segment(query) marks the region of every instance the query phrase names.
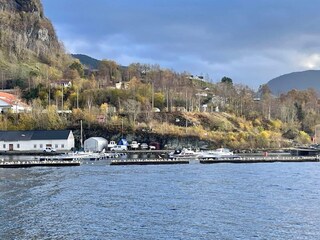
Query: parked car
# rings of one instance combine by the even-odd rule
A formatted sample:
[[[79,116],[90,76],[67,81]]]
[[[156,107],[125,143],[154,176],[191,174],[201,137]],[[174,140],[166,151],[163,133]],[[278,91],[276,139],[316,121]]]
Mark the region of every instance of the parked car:
[[[134,150],[138,149],[140,144],[141,143],[139,143],[136,141],[132,141],[130,145],[130,148]]]
[[[116,145],[117,147],[117,143],[114,141],[110,141],[107,146],[107,148],[111,150],[111,148],[115,147]]]
[[[51,147],[47,147],[42,151],[45,152],[56,152],[56,149],[55,149]]]
[[[146,143],[142,143],[140,146],[141,149],[143,150],[148,149],[148,144]]]
[[[149,145],[149,149],[152,150],[160,150],[160,143],[158,142],[150,142]]]
[[[125,145],[117,145],[113,147],[112,146],[110,150],[113,151],[127,151],[127,146]]]
[[[156,150],[156,146],[150,145],[149,144],[149,149],[152,150]]]

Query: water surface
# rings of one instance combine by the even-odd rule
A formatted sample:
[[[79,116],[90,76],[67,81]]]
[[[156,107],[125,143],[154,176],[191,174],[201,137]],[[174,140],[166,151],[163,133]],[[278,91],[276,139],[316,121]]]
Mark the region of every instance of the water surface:
[[[279,163],[257,164],[219,164],[203,165],[199,164],[183,165],[126,166],[110,166],[101,161],[94,163],[86,164],[79,167],[15,169],[0,169],[0,239],[320,239],[320,188],[319,163]]]

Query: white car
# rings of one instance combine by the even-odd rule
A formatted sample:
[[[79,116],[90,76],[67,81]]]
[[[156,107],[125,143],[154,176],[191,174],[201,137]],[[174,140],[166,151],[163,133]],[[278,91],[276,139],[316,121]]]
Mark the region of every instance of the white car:
[[[152,150],[156,150],[156,146],[150,145],[149,144],[149,149]]]
[[[112,151],[127,151],[127,146],[125,145],[117,145],[113,147],[109,150]]]
[[[132,141],[130,145],[130,148],[133,149],[138,149],[139,147],[139,145],[141,144],[136,141]]]
[[[55,149],[51,147],[47,147],[42,151],[45,152],[56,152],[56,149]]]

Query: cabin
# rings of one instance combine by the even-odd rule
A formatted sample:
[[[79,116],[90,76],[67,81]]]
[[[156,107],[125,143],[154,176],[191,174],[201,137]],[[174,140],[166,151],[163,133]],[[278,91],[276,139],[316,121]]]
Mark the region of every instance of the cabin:
[[[0,152],[13,151],[18,151],[22,152],[27,151],[44,151],[44,149],[51,147],[58,151],[68,151],[74,148],[75,144],[74,136],[71,130],[37,130],[33,131],[0,131]]]
[[[100,152],[104,150],[102,149],[107,149],[108,142],[105,138],[99,137],[92,137],[84,141],[84,149],[85,151]]]

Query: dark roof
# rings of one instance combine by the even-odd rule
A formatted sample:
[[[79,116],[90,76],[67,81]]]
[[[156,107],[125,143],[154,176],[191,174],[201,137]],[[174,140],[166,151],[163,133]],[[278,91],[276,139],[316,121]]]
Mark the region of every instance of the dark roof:
[[[51,140],[68,139],[71,130],[37,130],[33,131],[0,131],[0,141],[17,141],[36,140]]]

